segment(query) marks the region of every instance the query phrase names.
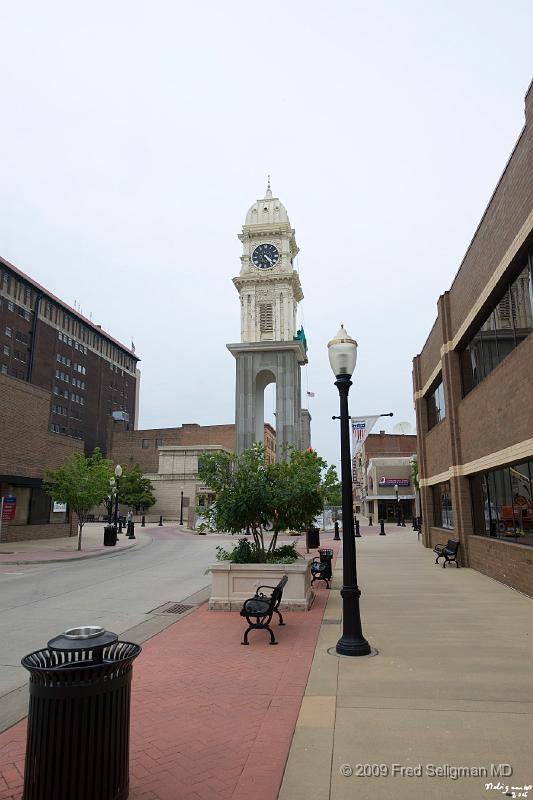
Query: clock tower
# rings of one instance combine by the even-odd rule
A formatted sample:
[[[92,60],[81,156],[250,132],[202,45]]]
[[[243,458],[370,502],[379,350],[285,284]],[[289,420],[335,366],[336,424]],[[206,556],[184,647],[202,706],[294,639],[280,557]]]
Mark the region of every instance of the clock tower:
[[[236,360],[236,448],[238,453],[251,446],[253,442],[263,441],[264,421],[264,390],[268,384],[276,382],[276,426],[278,459],[283,457],[283,445],[288,444],[302,450],[310,445],[310,413],[301,407],[301,366],[307,362],[307,346],[303,329],[297,330],[297,305],[303,298],[300,280],[293,263],[299,249],[285,207],[272,193],[269,179],[265,196],[254,203],[249,209],[239,238],[243,245],[240,274],[232,280],[239,294],[241,318],[241,343],[226,345]]]

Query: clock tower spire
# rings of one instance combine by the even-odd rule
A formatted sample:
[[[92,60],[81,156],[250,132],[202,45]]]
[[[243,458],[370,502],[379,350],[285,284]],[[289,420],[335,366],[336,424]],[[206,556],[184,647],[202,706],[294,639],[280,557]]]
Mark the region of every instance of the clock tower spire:
[[[294,231],[291,227],[285,206],[272,194],[269,175],[265,197],[256,201],[249,209],[239,238],[243,246],[240,275],[232,280],[239,293],[241,305],[241,342],[278,341],[291,341],[296,333],[297,304],[304,298],[298,274],[294,268],[294,259],[298,252]]]
[[[310,417],[308,411],[301,409],[301,366],[307,362],[307,346],[303,329],[297,330],[297,307],[303,296],[299,276],[294,267],[294,260],[299,250],[286,208],[272,192],[269,174],[265,196],[259,199],[249,208],[239,237],[242,247],[240,274],[232,280],[239,294],[241,317],[241,343],[226,345],[236,359],[237,376],[236,397],[236,440],[237,452],[241,452],[255,441],[263,441],[264,421],[264,389],[270,383],[276,382],[276,424],[278,459],[283,457],[283,445],[288,444],[302,450],[309,446]]]

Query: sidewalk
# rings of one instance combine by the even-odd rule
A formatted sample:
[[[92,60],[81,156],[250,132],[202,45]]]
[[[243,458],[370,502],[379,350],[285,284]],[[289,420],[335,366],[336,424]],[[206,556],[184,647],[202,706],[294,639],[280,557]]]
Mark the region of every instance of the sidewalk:
[[[240,646],[244,625],[238,613],[209,612],[205,604],[145,643],[134,668],[130,771],[132,800],[302,800],[404,800],[497,798],[502,792],[484,789],[487,781],[517,786],[533,783],[533,768],[531,760],[533,628],[531,620],[532,600],[471,570],[435,567],[432,553],[421,547],[413,530],[388,527],[386,537],[379,536],[377,528],[361,528],[363,537],[357,541],[364,634],[379,654],[375,657],[341,658],[327,653],[340,636],[341,603],[339,593],[342,559],[337,559],[334,587],[330,592],[319,586],[315,603],[309,612],[286,612],[286,627],[274,627],[279,646],[270,648],[263,631],[252,632],[250,648]],[[19,800],[22,790],[26,721],[0,734],[0,800]],[[513,778],[451,777],[450,768],[490,768],[491,763],[509,763],[514,769]],[[377,765],[383,777],[357,777],[357,764]],[[393,764],[422,770],[422,777],[392,776]],[[426,764],[439,765],[448,775],[428,777]],[[338,547],[329,534],[321,535],[322,545]]]
[[[83,528],[82,535],[82,551],[77,551],[77,531],[74,527],[73,536],[50,539],[27,540],[15,542],[0,542],[0,565],[5,564],[47,563],[58,561],[68,561],[113,554],[135,547],[141,547],[150,543],[151,537],[147,535],[150,530],[158,527],[156,522],[144,528],[136,524],[135,529],[136,540],[127,539],[125,531],[119,537],[117,543],[114,547],[107,547],[103,545],[103,523],[86,523]]]

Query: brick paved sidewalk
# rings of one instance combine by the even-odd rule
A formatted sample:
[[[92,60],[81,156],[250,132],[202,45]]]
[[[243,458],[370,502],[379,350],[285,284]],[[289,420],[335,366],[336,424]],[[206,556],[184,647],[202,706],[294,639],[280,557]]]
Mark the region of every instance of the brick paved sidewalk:
[[[271,647],[264,631],[253,631],[250,636],[251,645],[245,648],[240,644],[245,626],[238,613],[209,612],[205,605],[144,644],[142,653],[134,666],[130,769],[130,800],[273,800],[277,798],[294,730],[314,653],[325,605],[329,592],[318,585],[314,604],[309,612],[287,612],[284,616],[286,627],[274,627],[279,646]],[[22,792],[26,720],[0,735],[0,800],[19,800]],[[327,533],[322,542],[338,547]]]

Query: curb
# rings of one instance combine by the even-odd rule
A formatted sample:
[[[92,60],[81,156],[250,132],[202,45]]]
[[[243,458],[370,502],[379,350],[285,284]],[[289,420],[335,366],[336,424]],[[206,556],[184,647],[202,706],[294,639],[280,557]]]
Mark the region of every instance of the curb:
[[[0,560],[0,566],[19,565],[45,564],[52,563],[66,563],[87,560],[93,558],[118,556],[137,548],[141,549],[153,543],[153,537],[147,537],[148,541],[140,541],[135,544],[128,546],[117,551],[89,553],[83,555],[70,558],[57,558],[34,560],[16,560],[4,561]]]

